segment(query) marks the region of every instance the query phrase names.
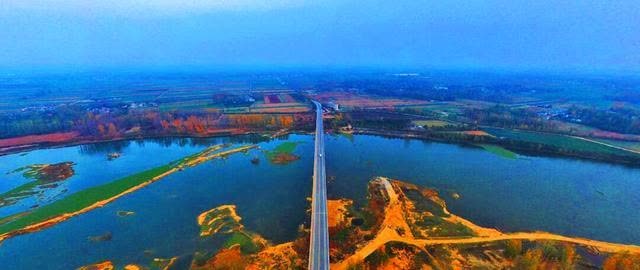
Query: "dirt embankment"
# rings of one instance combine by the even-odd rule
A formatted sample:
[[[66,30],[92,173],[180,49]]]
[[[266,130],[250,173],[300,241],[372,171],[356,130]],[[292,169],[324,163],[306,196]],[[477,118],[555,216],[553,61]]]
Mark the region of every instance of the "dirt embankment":
[[[133,139],[173,138],[182,138],[187,137],[200,138],[254,134],[260,131],[235,128],[229,128],[227,129],[213,129],[203,133],[175,134],[143,134],[127,135],[111,137],[98,137],[82,136],[76,132],[54,133],[39,135],[33,135],[4,139],[0,139],[0,156],[43,148],[51,148],[62,147],[93,143],[119,141]]]
[[[450,213],[441,199],[435,194],[429,194],[428,190],[421,190],[413,185],[382,177],[378,177],[371,182],[375,186],[379,186],[386,194],[387,201],[384,211],[384,220],[372,240],[357,245],[357,250],[347,258],[332,265],[331,269],[345,269],[363,262],[366,258],[389,243],[401,243],[412,246],[429,254],[426,249],[433,246],[450,245],[479,244],[510,240],[547,241],[554,241],[582,246],[605,253],[616,254],[628,253],[640,254],[640,246],[611,243],[587,239],[563,236],[544,232],[531,232],[503,233],[494,229],[481,227],[463,218]],[[408,218],[416,212],[417,202],[412,201],[404,191],[414,189],[421,193],[426,198],[430,198],[435,205],[441,205],[442,209],[434,209],[433,211],[442,211],[442,221],[462,226],[472,232],[472,236],[429,237],[425,238],[414,236],[411,229],[416,227],[415,221]]]

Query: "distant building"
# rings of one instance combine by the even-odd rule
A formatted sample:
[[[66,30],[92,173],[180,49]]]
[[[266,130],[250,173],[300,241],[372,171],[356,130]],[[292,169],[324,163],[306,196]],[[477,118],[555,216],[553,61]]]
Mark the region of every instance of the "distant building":
[[[332,101],[331,101],[327,103],[326,102],[325,106],[335,111],[339,111],[340,110],[339,106],[340,105]]]

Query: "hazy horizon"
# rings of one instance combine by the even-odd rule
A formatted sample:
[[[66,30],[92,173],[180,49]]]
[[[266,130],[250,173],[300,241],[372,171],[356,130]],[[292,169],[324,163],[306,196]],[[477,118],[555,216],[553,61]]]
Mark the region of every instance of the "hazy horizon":
[[[575,71],[640,71],[640,31],[637,26],[640,15],[640,3],[635,1],[600,2],[592,1],[557,3],[550,1],[465,1],[433,2],[397,1],[393,3],[370,1],[365,4],[354,1],[319,1],[313,2],[297,0],[265,1],[201,1],[184,4],[171,0],[133,2],[114,0],[94,2],[50,0],[8,0],[0,9],[0,36],[0,68],[17,70],[127,68],[149,69],[158,68],[253,68],[268,69],[306,67],[323,68],[426,69],[520,70]]]

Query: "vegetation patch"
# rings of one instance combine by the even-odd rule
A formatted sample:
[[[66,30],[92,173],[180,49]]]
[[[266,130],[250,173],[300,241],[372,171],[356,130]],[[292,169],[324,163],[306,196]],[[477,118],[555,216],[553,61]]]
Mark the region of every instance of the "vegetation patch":
[[[120,196],[152,182],[171,173],[178,171],[185,167],[193,166],[213,158],[225,156],[239,151],[243,151],[256,146],[252,145],[240,147],[222,152],[212,153],[224,146],[216,145],[196,154],[169,163],[165,165],[154,168],[102,185],[86,189],[75,193],[49,204],[24,213],[0,225],[0,237],[5,238],[14,233],[26,232],[39,229],[57,223],[75,215],[103,205]]]
[[[238,231],[231,234],[231,236],[227,240],[224,245],[225,248],[229,248],[239,244],[240,249],[243,254],[252,254],[258,252],[260,248],[254,241],[251,235],[246,232]]]
[[[408,199],[412,201],[416,210],[420,212],[428,212],[432,213],[435,217],[449,217],[450,215],[445,212],[443,206],[438,202],[434,201],[429,198],[424,196],[420,191],[415,189],[403,188],[403,193],[406,195]]]
[[[37,194],[43,194],[46,190],[58,187],[57,182],[63,181],[74,175],[73,162],[60,162],[62,163],[50,164],[35,164],[19,168],[9,173],[16,173],[21,172],[25,178],[34,179],[33,181],[26,183],[4,193],[0,194],[0,207],[11,205],[22,199],[33,196]]]
[[[415,120],[417,121],[412,121],[413,124],[419,126],[423,126],[428,128],[437,127],[443,127],[448,126],[453,124],[445,121],[437,120]]]
[[[62,163],[50,164],[38,164],[30,165],[16,169],[12,173],[19,172],[23,172],[23,176],[26,178],[34,179],[41,182],[42,184],[60,181],[64,180],[74,175],[73,165],[76,165],[72,162],[60,162]]]
[[[224,205],[212,209],[203,213],[198,216],[198,224],[200,227],[200,236],[203,237],[209,236],[215,234],[219,232],[226,233],[230,233],[242,229],[242,225],[240,223],[241,218],[237,215],[236,211],[236,207],[233,205]]]
[[[429,234],[429,236],[435,237],[456,236],[475,236],[476,234],[468,227],[460,223],[455,223],[449,222],[440,217],[436,216],[426,216],[421,220],[417,221],[416,224],[417,225],[424,228]]]
[[[273,149],[269,151],[265,151],[265,153],[270,162],[274,164],[286,164],[290,163],[299,159],[300,157],[294,154],[293,153],[300,142],[283,142]]]
[[[496,145],[484,144],[477,145],[481,147],[485,150],[489,152],[508,159],[515,159],[517,158],[517,154],[502,147]]]
[[[627,141],[623,140],[607,139],[597,139],[595,140],[604,143],[609,144],[631,150],[632,151],[640,151],[640,142],[638,141]]]
[[[485,128],[485,131],[503,140],[520,141],[528,143],[538,144],[551,146],[561,150],[580,152],[587,152],[623,156],[631,156],[638,157],[638,154],[595,142],[575,137],[557,134],[524,131],[516,130],[493,128]]]
[[[57,216],[78,211],[102,200],[106,200],[155,177],[167,172],[174,167],[169,164],[126,177],[107,184],[87,189],[70,195],[53,203],[41,207],[30,212],[30,213],[8,223],[0,225],[0,234],[4,234],[16,230],[50,219]]]

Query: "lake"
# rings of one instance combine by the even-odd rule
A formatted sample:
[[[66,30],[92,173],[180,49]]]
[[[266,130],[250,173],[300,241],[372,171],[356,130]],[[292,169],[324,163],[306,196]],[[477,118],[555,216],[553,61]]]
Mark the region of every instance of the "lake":
[[[82,265],[110,259],[119,266],[129,263],[147,264],[155,257],[169,257],[191,254],[203,245],[218,247],[223,243],[221,239],[200,240],[196,217],[202,212],[224,204],[235,204],[246,228],[260,234],[274,243],[290,241],[298,237],[298,225],[308,222],[307,199],[311,192],[311,179],[313,163],[313,137],[308,135],[291,135],[285,138],[267,141],[254,137],[195,139],[170,139],[114,142],[40,150],[0,157],[0,192],[5,192],[29,181],[17,173],[5,173],[30,164],[73,161],[76,174],[57,187],[0,209],[1,217],[27,210],[35,205],[44,205],[78,191],[101,184],[193,154],[215,144],[229,142],[237,144],[257,143],[260,148],[202,164],[171,175],[109,204],[41,231],[7,239],[0,245],[0,264],[9,269],[73,269]],[[358,135],[352,137],[326,136],[326,157],[329,198],[347,197],[365,204],[367,183],[373,176],[385,176],[438,189],[452,212],[484,226],[510,231],[525,231],[540,230],[607,241],[640,244],[640,189],[636,182],[640,177],[640,170],[617,165],[569,159],[520,155],[515,159],[509,159],[478,148],[414,140],[392,139],[374,136]],[[287,165],[270,164],[263,151],[274,148],[285,141],[301,142],[293,152],[301,158]],[[91,242],[88,237],[112,233],[111,241]],[[110,161],[105,156],[112,151],[120,151],[123,157]],[[134,215],[123,217],[117,215],[117,211],[133,211]],[[252,164],[251,158],[260,157],[259,164]],[[451,197],[454,191],[462,196],[456,200]]]

